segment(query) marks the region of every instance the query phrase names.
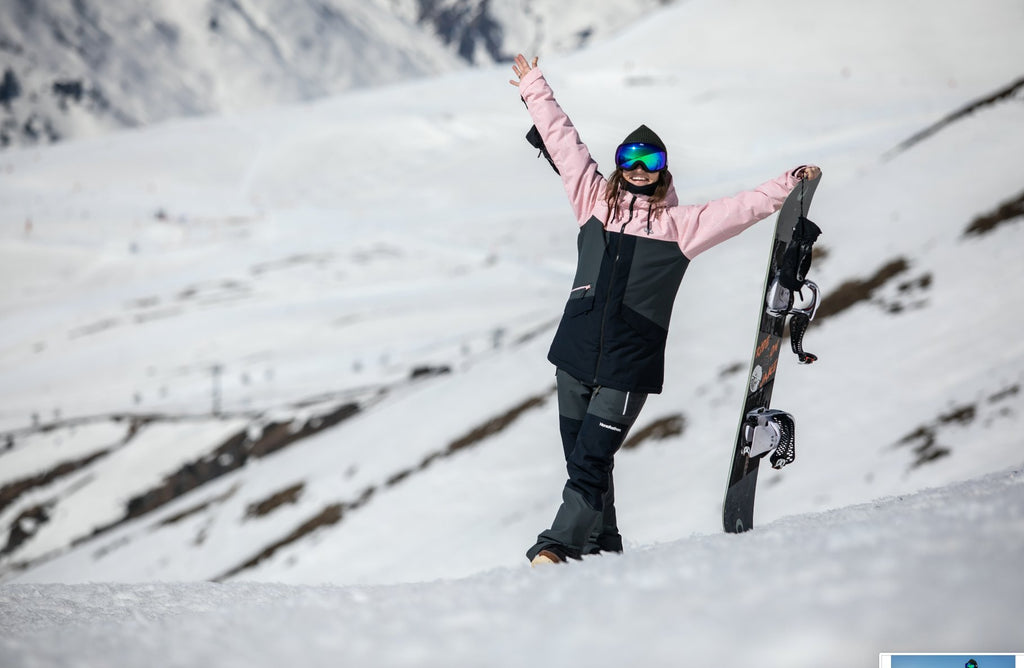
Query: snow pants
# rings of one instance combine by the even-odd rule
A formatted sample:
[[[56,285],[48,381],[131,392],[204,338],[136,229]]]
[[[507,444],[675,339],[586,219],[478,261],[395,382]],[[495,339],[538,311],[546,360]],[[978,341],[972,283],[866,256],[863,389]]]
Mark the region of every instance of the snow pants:
[[[547,549],[564,558],[580,559],[582,555],[605,551],[622,552],[622,539],[618,530],[614,505],[613,467],[615,454],[621,446],[647,398],[646,394],[620,391],[584,383],[561,370],[556,373],[560,429],[568,476],[562,494],[562,503],[550,528],[539,535],[536,543],[526,553],[531,560],[542,550]]]

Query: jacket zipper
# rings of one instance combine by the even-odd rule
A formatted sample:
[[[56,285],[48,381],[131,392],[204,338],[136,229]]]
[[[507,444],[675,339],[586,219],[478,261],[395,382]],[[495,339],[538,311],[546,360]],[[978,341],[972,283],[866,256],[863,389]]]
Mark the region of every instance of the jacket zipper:
[[[594,383],[597,384],[603,353],[605,334],[605,328],[607,316],[607,312],[615,274],[615,270],[620,257],[622,239],[627,225],[631,221],[634,214],[634,205],[638,196],[633,195],[629,205],[629,214],[626,221],[621,225],[620,232],[620,236],[617,242],[615,255],[609,279],[605,302],[603,307],[599,341],[598,356],[594,376]]]

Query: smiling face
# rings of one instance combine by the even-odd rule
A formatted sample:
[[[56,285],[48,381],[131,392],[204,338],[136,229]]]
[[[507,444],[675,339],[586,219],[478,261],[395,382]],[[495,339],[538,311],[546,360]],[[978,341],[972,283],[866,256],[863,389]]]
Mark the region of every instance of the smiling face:
[[[635,186],[644,187],[658,182],[660,178],[660,172],[648,172],[638,166],[630,170],[622,170],[622,176],[626,181]]]

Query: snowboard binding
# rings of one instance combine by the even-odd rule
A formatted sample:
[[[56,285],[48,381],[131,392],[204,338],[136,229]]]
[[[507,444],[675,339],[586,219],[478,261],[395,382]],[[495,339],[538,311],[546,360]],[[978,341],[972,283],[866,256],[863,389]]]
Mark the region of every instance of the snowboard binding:
[[[790,324],[791,346],[800,364],[810,364],[817,360],[817,356],[803,350],[803,337],[810,322],[813,318],[820,302],[820,290],[814,282],[805,279],[811,264],[813,244],[821,233],[820,228],[804,216],[800,216],[793,232],[793,236],[784,252],[781,265],[775,275],[767,293],[766,310],[770,316],[782,318],[791,315]],[[810,295],[803,294],[806,289]]]
[[[810,364],[817,360],[817,356],[803,350],[803,337],[818,308],[820,301],[820,290],[815,282],[804,280],[801,288],[794,292],[784,286],[777,276],[769,287],[767,302],[767,313],[775,317],[783,317],[790,316],[790,328],[791,346],[800,364]],[[809,295],[804,295],[805,289]]]
[[[781,469],[795,460],[795,422],[793,416],[787,412],[775,409],[758,408],[749,412],[745,418],[743,433],[746,444],[741,453],[751,459],[771,452],[770,461],[774,469]]]

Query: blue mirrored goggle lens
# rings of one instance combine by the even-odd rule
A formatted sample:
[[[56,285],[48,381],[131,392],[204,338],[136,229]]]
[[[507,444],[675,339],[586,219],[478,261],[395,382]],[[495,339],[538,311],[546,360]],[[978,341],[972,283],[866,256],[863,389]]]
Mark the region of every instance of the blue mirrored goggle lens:
[[[667,156],[666,152],[657,147],[648,144],[638,143],[620,145],[616,152],[616,163],[619,168],[625,170],[630,170],[638,167],[651,172],[663,170],[667,165]]]

